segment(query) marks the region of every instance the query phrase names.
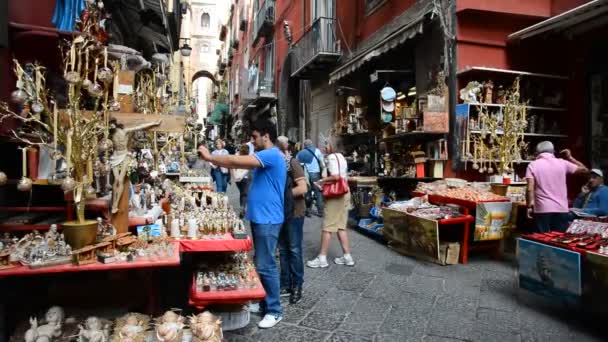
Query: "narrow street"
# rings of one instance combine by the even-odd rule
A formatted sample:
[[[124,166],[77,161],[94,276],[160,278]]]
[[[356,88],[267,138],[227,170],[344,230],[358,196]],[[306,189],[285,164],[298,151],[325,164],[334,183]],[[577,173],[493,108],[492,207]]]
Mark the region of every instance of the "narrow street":
[[[340,255],[337,239],[333,241],[329,257],[331,267],[324,269],[305,269],[304,299],[298,305],[290,305],[283,299],[284,319],[274,329],[262,330],[256,328],[261,316],[252,313],[249,327],[225,333],[225,339],[232,342],[309,341],[353,342],[366,341],[390,342],[421,341],[496,341],[504,342],[519,341],[575,341],[580,342],[606,340],[590,333],[591,328],[582,324],[576,311],[553,307],[543,299],[518,290],[516,267],[505,261],[495,261],[483,256],[473,257],[467,265],[440,266],[401,255],[357,231],[349,230],[356,267],[333,265],[333,257]],[[320,236],[321,218],[306,218],[304,239],[305,261],[317,255]],[[234,199],[235,186],[231,186],[229,191]]]

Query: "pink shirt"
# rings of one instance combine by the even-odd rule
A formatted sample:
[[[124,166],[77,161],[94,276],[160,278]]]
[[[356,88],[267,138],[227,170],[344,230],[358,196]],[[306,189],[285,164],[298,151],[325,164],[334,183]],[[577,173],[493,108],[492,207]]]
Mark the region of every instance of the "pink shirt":
[[[535,213],[565,213],[569,211],[568,206],[567,189],[566,176],[575,172],[578,168],[578,166],[566,160],[557,158],[552,153],[541,153],[528,167],[526,173],[526,178],[535,180],[535,204],[534,209]]]

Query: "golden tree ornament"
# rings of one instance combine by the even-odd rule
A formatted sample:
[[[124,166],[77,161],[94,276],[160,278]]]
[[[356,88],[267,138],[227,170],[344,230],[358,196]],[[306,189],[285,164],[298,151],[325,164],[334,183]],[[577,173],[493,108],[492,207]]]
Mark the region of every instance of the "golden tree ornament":
[[[469,130],[469,136],[467,140],[472,142],[473,153],[467,153],[466,159],[473,162],[473,168],[481,173],[491,174],[496,173],[500,175],[513,172],[515,164],[522,162],[523,151],[527,148],[527,144],[524,140],[525,131],[527,127],[527,104],[521,101],[520,94],[519,77],[514,82],[512,87],[507,91],[506,102],[498,113],[490,113],[488,107],[481,104],[479,118],[480,134],[472,135]]]

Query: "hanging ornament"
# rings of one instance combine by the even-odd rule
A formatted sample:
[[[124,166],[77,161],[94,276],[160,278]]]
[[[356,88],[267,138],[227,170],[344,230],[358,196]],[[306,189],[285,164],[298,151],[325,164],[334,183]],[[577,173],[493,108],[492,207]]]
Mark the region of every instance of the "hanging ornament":
[[[17,188],[19,191],[26,192],[30,191],[32,188],[32,180],[27,177],[22,177],[19,181],[17,185]]]
[[[95,188],[92,185],[88,184],[90,185],[86,185],[84,189],[84,194],[86,199],[95,199],[96,197],[96,192]]]
[[[11,93],[11,101],[16,104],[21,105],[26,102],[26,101],[28,97],[26,92],[20,89],[17,89]]]
[[[103,94],[103,88],[97,83],[90,83],[89,88],[88,86],[88,91],[91,96],[97,98],[101,97]]]
[[[116,112],[120,111],[120,101],[119,103],[116,99],[111,103],[110,108],[112,111]]]
[[[40,102],[36,101],[31,106],[32,111],[36,114],[40,114],[44,110],[44,106]]]
[[[74,189],[76,186],[76,181],[72,178],[69,176],[67,176],[63,181],[61,185],[61,187],[64,192],[68,192],[74,190]]]
[[[22,151],[22,177],[20,180],[17,185],[17,189],[20,191],[25,192],[30,191],[32,187],[32,180],[27,177],[27,148],[23,148]]]
[[[4,172],[0,171],[0,186],[2,186],[6,184],[8,179],[7,175]]]

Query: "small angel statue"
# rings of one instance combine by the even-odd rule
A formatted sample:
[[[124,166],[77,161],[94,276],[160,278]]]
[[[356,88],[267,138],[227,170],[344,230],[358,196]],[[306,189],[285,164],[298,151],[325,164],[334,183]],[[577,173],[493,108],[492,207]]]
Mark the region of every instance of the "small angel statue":
[[[25,342],[49,342],[58,339],[62,334],[62,328],[65,315],[63,309],[57,306],[49,308],[45,315],[46,324],[40,325],[37,318],[33,317],[29,320],[31,327],[27,330],[24,338]]]
[[[79,325],[80,332],[79,333],[79,342],[109,342],[109,325],[102,326],[102,323],[100,319],[94,316],[86,318],[85,326]]]

